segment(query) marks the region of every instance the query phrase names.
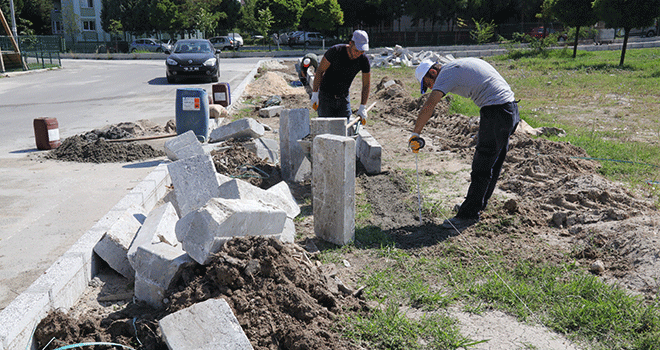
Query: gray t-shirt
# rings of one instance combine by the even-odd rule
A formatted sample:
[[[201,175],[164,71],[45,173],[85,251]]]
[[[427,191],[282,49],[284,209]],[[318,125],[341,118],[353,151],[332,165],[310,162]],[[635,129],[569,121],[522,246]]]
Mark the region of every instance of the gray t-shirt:
[[[432,90],[438,90],[446,94],[450,92],[473,100],[476,105],[480,108],[486,106],[504,104],[515,100],[514,95],[509,85],[499,73],[486,61],[476,58],[463,58],[453,60],[443,65],[438,75]]]

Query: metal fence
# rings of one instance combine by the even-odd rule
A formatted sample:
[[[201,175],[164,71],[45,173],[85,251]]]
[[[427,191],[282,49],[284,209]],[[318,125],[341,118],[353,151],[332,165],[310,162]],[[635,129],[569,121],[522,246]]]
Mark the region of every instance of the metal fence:
[[[22,63],[29,69],[35,69],[53,67],[61,67],[61,62],[60,53],[63,49],[64,42],[60,36],[18,36],[16,39],[20,50]],[[3,53],[15,53],[15,49],[10,37],[6,36],[0,36],[0,48]],[[10,66],[6,69],[24,69],[24,67],[16,67]]]

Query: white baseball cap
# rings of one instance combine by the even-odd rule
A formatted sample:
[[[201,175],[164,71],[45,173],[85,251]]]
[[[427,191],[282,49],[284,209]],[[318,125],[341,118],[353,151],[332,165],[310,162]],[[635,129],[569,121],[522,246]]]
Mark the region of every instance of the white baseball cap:
[[[351,39],[355,44],[357,50],[362,51],[367,51],[369,50],[368,41],[369,41],[368,36],[366,32],[362,30],[355,30],[353,33],[352,39]]]
[[[308,67],[310,65],[311,61],[312,60],[308,57],[305,57],[302,62],[304,67]]]
[[[423,84],[423,79],[426,74],[433,65],[434,63],[430,60],[423,60],[416,69],[415,71],[415,75],[420,84],[421,93],[423,94],[427,91]]]

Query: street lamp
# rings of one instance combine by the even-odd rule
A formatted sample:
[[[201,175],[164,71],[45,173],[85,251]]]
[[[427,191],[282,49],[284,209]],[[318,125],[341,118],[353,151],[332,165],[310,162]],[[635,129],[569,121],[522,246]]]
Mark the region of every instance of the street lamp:
[[[12,33],[15,39],[16,38],[17,40],[17,33],[15,15],[14,4],[13,0],[10,0],[10,8],[12,24]]]

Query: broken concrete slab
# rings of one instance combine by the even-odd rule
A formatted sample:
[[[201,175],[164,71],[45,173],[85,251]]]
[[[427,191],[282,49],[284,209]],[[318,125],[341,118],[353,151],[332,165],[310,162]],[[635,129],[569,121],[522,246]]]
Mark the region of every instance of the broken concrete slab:
[[[280,115],[284,108],[283,106],[268,106],[270,107],[261,108],[259,111],[259,115],[260,117],[269,118],[275,117]]]
[[[289,218],[294,218],[300,213],[300,209],[290,191],[286,182],[281,182],[271,188],[276,187],[272,190],[264,190],[245,181],[238,179],[230,179],[222,183],[219,188],[219,197],[223,198],[232,199],[258,200],[284,210]]]
[[[252,152],[256,154],[259,159],[264,159],[271,163],[276,164],[279,162],[279,141],[262,137],[244,143],[245,148]]]
[[[313,118],[310,122],[310,134],[314,137],[318,135],[325,134],[329,134],[343,136],[347,136],[346,123],[347,125],[347,118]]]
[[[244,118],[222,126],[212,131],[208,142],[213,143],[231,139],[254,138],[258,138],[264,135],[265,131],[264,126],[253,118]]]
[[[355,160],[356,156],[355,141],[350,137],[344,137],[335,135],[325,134],[314,137],[313,145],[313,179],[312,184],[314,229],[316,236],[326,241],[340,245],[345,245],[354,239],[355,231]]]
[[[190,130],[169,140],[164,143],[165,153],[170,160],[175,161],[198,155],[203,155],[204,151],[201,144],[197,139],[197,137],[193,131]]]
[[[159,308],[164,305],[163,301],[165,291],[169,288],[171,284],[180,274],[183,268],[195,263],[191,257],[183,250],[181,244],[173,246],[163,242],[158,242],[138,246],[133,258],[133,266],[136,272],[135,277],[135,297],[146,302],[153,307]]]
[[[159,321],[163,341],[167,344],[168,348],[174,350],[252,350],[253,348],[227,302],[221,298],[207,300],[166,316]]]
[[[230,118],[231,116],[225,107],[219,104],[210,104],[209,107],[209,115],[210,119],[215,119],[219,120],[225,118]]]
[[[298,141],[299,140],[310,134],[310,124],[309,111],[306,107],[299,109],[284,109],[280,117],[280,163],[283,180],[295,182],[302,182],[310,179],[311,175],[311,162],[306,156]]]
[[[214,253],[218,252],[224,243],[234,237],[241,236],[267,236],[278,238],[283,231],[287,215],[285,211],[262,201],[238,199],[212,198],[201,208],[188,214],[179,220],[176,225],[176,231],[177,239],[182,242],[184,250],[196,261],[202,265],[208,263]]]
[[[101,239],[94,247],[94,252],[102,259],[113,269],[131,281],[135,278],[135,273],[128,259],[127,254],[131,244],[136,234],[146,218],[143,207],[133,206],[125,211],[122,215],[105,233]]]
[[[356,151],[358,159],[365,169],[368,174],[377,174],[381,172],[381,167],[382,147],[378,142],[368,131],[362,128],[358,132],[358,136],[356,140]]]
[[[210,198],[217,197],[219,184],[216,175],[216,170],[210,155],[199,155],[176,161],[168,165],[168,169],[174,190],[174,194],[177,199],[173,202],[180,218],[195,210],[203,206]]]
[[[175,228],[176,223],[179,219],[173,204],[168,202],[153,210],[149,213],[137,233],[128,250],[127,255],[130,263],[134,269],[139,262],[135,260],[135,255],[139,247],[163,242],[172,246],[176,246],[180,244],[176,237]]]

